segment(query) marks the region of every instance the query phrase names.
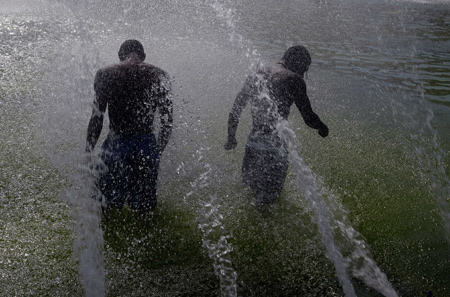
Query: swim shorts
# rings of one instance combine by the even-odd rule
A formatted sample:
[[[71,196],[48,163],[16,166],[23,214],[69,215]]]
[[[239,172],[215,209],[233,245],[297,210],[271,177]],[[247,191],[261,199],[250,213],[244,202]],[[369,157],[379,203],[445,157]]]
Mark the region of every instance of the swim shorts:
[[[102,149],[100,155],[100,163],[96,169],[97,176],[96,185],[101,192],[105,200],[107,208],[114,208],[121,209],[126,202],[133,210],[148,210],[154,208],[157,203],[157,193],[156,189],[160,156],[160,152],[154,135],[142,135],[127,137],[123,137],[110,134],[102,145]]]
[[[279,196],[283,188],[288,168],[288,153],[284,145],[278,141],[276,144],[271,143],[263,139],[257,140],[250,137],[246,145],[244,158],[242,166],[242,173],[243,183],[251,188],[256,195],[255,202],[260,203],[273,203]]]

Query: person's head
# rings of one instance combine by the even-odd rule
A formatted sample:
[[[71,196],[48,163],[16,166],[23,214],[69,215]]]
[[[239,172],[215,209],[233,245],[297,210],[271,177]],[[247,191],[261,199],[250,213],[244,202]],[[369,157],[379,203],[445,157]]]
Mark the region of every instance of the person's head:
[[[286,66],[290,70],[301,75],[303,75],[307,71],[311,63],[311,57],[309,53],[306,48],[300,45],[296,45],[289,48],[284,54],[281,60]]]
[[[145,60],[146,54],[145,56],[143,45],[137,40],[132,40],[134,39],[130,40],[127,40],[121,45],[118,53],[120,61],[123,61],[130,57],[133,54],[143,61]]]

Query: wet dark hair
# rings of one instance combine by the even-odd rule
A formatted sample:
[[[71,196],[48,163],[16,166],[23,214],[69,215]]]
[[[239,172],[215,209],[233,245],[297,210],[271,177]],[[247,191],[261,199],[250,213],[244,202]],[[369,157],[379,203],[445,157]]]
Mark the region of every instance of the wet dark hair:
[[[302,74],[306,72],[311,63],[311,57],[308,51],[305,47],[300,45],[296,45],[289,48],[284,54],[281,60],[286,66],[290,70],[297,73]]]
[[[137,40],[132,39],[124,41],[120,47],[118,54],[121,61],[125,60],[131,53],[135,53],[143,60],[145,59],[145,55],[143,45]]]

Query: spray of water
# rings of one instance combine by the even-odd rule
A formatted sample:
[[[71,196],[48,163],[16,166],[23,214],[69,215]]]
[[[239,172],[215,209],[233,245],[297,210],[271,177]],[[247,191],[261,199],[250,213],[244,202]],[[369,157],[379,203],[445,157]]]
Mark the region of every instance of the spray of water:
[[[56,20],[63,18],[69,35],[63,38],[59,35],[55,38],[61,38],[58,43],[59,47],[53,48],[44,48],[52,62],[41,66],[45,74],[42,80],[41,94],[39,94],[40,105],[44,108],[39,111],[40,115],[37,124],[38,129],[45,132],[43,145],[54,165],[65,178],[67,185],[61,198],[73,207],[76,238],[74,245],[74,255],[79,264],[78,268],[81,282],[86,296],[102,296],[106,295],[103,249],[103,232],[101,226],[101,208],[99,202],[91,198],[95,193],[94,180],[91,169],[96,161],[94,156],[85,156],[81,144],[84,143],[85,134],[75,134],[72,130],[86,131],[85,111],[89,109],[93,96],[92,85],[92,78],[99,67],[98,51],[92,47],[93,41],[83,22],[83,16],[78,12],[56,2],[41,3],[43,8],[48,7],[48,15]]]
[[[77,238],[74,244],[75,252],[79,259],[79,271],[82,283],[86,296],[98,297],[105,296],[105,277],[103,252],[104,248],[103,243],[103,232],[101,226],[101,206],[99,201],[91,198],[91,195],[95,194],[95,187],[93,181],[92,170],[89,168],[95,165],[91,162],[81,162],[77,164],[86,164],[86,166],[78,166],[78,174],[71,174],[71,185],[65,194],[66,198],[73,203],[76,209],[75,227],[77,234]]]
[[[420,97],[418,101],[415,96],[403,91],[402,93],[404,101],[399,101],[391,100],[391,108],[395,121],[404,127],[409,131],[409,135],[415,146],[415,152],[419,162],[431,183],[431,187],[434,193],[443,223],[446,238],[450,243],[450,180],[445,170],[443,156],[445,155],[439,143],[437,130],[433,127],[434,113],[430,103],[425,98],[423,85],[419,83],[420,93]]]
[[[280,121],[278,128],[279,134],[288,144],[289,157],[292,165],[293,170],[296,174],[298,184],[308,202],[308,206],[315,212],[315,220],[322,237],[322,241],[326,249],[328,258],[333,262],[338,276],[346,296],[356,296],[355,292],[349,277],[346,271],[350,270],[353,276],[363,280],[368,286],[373,288],[388,297],[393,297],[398,296],[385,275],[379,268],[371,257],[366,249],[367,245],[362,239],[356,239],[361,236],[349,223],[342,206],[339,205],[337,197],[333,196],[327,201],[321,191],[322,186],[319,179],[299,155],[295,147],[296,139],[295,133],[291,130],[287,121]],[[344,258],[337,244],[346,245],[349,256]],[[336,243],[334,233],[338,233],[343,238],[343,242]]]
[[[45,139],[49,145],[48,151],[58,168],[67,168],[60,171],[67,177],[68,189],[63,195],[76,209],[75,223],[77,234],[75,245],[75,253],[80,262],[79,269],[82,282],[87,296],[105,296],[105,274],[103,266],[103,235],[100,226],[100,205],[90,198],[92,182],[92,177],[87,165],[79,166],[83,163],[81,155],[68,156],[67,152],[83,140],[70,138],[74,135],[66,130],[85,130],[86,122],[84,116],[88,101],[92,101],[91,89],[93,73],[99,66],[98,60],[91,61],[92,54],[80,56],[80,53],[89,52],[91,32],[83,32],[87,27],[82,24],[84,16],[69,15],[73,21],[64,24],[67,29],[62,36],[57,36],[58,46],[69,53],[65,56],[56,56],[54,64],[48,67],[49,81],[44,81],[41,106],[46,106],[45,112],[37,111],[42,120],[58,118],[58,127],[53,128],[47,123],[43,123],[46,132]],[[304,197],[308,200],[310,208],[316,213],[315,220],[320,231],[328,256],[335,266],[345,292],[349,296],[354,296],[354,291],[349,276],[357,277],[386,296],[397,296],[390,284],[370,256],[365,243],[347,220],[337,197],[323,194],[324,188],[319,179],[305,163],[294,148],[295,136],[284,122],[285,127],[281,128],[290,147],[290,157],[300,188],[305,190]],[[220,208],[221,202],[220,195],[210,193],[215,170],[205,160],[199,160],[204,166],[203,171],[191,186],[193,191],[186,194],[186,201],[198,200],[199,206],[198,224],[203,233],[203,243],[213,263],[216,274],[220,280],[222,294],[226,296],[236,296],[237,274],[234,270],[230,258],[232,247],[229,242],[230,238],[223,225],[223,218]],[[405,112],[406,121],[400,123],[411,131],[411,139],[417,142],[417,154],[432,183],[446,228],[446,235],[450,242],[450,219],[449,202],[450,182],[443,166],[442,158],[444,154],[438,143],[437,131],[431,126],[434,116],[431,107],[422,94],[422,107],[414,111],[405,107],[408,103],[393,108],[393,112]],[[233,6],[230,1],[207,0],[207,2],[230,29],[231,41],[245,52],[253,68],[261,62],[258,53],[251,44],[237,32]],[[65,38],[78,38],[82,36],[85,40],[71,48],[65,42]],[[422,145],[423,135],[432,135],[432,149],[427,149],[431,144]],[[418,110],[426,110],[425,121],[417,121]],[[132,10],[132,1],[123,1],[126,13]],[[72,58],[75,62],[67,64],[57,58]],[[73,12],[62,9],[64,17]],[[62,70],[54,71],[54,65],[58,65]],[[69,109],[73,116],[66,116]],[[37,1],[46,5],[48,1]],[[393,105],[402,103],[392,101]],[[199,153],[200,159],[204,153]]]
[[[257,67],[261,65],[260,55],[256,49],[252,46],[251,42],[243,37],[238,31],[236,27],[235,15],[235,11],[232,7],[232,3],[228,0],[228,1],[209,0],[208,2],[215,11],[218,18],[224,21],[228,27],[229,31],[230,41],[239,48],[243,49],[246,56],[250,63],[249,70],[256,70]]]
[[[299,155],[295,147],[295,135],[292,130],[288,127],[288,123],[279,116],[276,106],[270,96],[270,92],[265,80],[262,76],[257,76],[260,91],[258,100],[263,100],[267,108],[268,118],[274,117],[278,119],[279,124],[277,128],[281,138],[288,143],[289,156],[293,169],[297,176],[298,183],[308,201],[309,206],[315,213],[315,220],[322,237],[322,241],[326,249],[328,258],[332,261],[335,267],[337,275],[340,281],[346,296],[352,297],[357,295],[356,294],[349,276],[347,272],[347,268],[351,268],[353,275],[361,279],[369,286],[374,288],[388,297],[394,297],[398,296],[387,279],[386,275],[381,271],[365,249],[366,245],[363,240],[357,240],[355,236],[359,235],[345,219],[338,221],[330,210],[320,191],[316,176]],[[252,45],[236,32],[233,10],[214,0],[210,5],[216,10],[218,17],[224,19],[229,27],[230,31],[230,41],[235,42],[243,48],[247,48],[247,55],[251,62],[251,70],[256,67],[261,67],[262,64],[256,50],[251,50]],[[332,228],[332,224],[338,226],[338,229],[342,234],[351,247],[350,257],[344,258],[336,243]],[[335,210],[342,210],[334,202]],[[357,264],[361,262],[365,264]]]
[[[224,218],[221,213],[220,208],[222,201],[217,195],[210,192],[211,180],[218,180],[214,176],[214,168],[209,164],[204,162],[202,151],[206,149],[201,149],[197,151],[197,161],[203,164],[204,170],[192,184],[192,190],[186,194],[184,199],[186,203],[192,201],[196,201],[197,207],[199,211],[197,218],[199,227],[202,231],[203,235],[202,241],[204,247],[208,250],[208,254],[213,263],[215,273],[220,281],[220,288],[222,296],[230,297],[237,296],[237,274],[232,265],[230,254],[232,247],[228,240],[231,237],[227,233],[225,228],[222,223]]]
[[[444,167],[444,162],[443,157],[445,153],[439,143],[439,136],[437,130],[433,126],[433,122],[435,118],[432,106],[425,96],[425,88],[423,80],[420,76],[419,71],[422,62],[414,45],[410,45],[408,60],[418,63],[412,67],[412,72],[405,68],[410,67],[395,59],[395,70],[400,72],[399,76],[403,77],[410,73],[409,79],[413,81],[414,88],[413,92],[409,92],[404,88],[394,85],[387,86],[400,94],[402,99],[388,97],[394,121],[409,132],[410,138],[414,144],[417,157],[420,165],[424,170],[431,183],[431,187],[435,197],[440,214],[443,220],[443,224],[446,238],[450,243],[450,180]],[[385,50],[387,57],[395,57],[395,52],[388,51],[387,41],[382,33],[378,33],[377,44],[379,48]],[[402,33],[407,34],[404,24],[405,18],[409,12],[407,6],[398,15]],[[424,3],[430,2],[439,3],[439,0],[431,1],[420,1]],[[376,28],[379,30],[376,20],[373,20]]]

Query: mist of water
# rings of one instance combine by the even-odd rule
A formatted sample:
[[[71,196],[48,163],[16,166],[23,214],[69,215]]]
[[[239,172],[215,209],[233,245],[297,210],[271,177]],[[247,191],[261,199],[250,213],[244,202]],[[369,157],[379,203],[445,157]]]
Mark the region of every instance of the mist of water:
[[[238,5],[230,1],[207,0],[181,5],[176,0],[156,5],[127,1],[116,1],[102,13],[88,8],[99,7],[100,1],[91,0],[85,3],[65,1],[41,1],[32,9],[42,10],[43,18],[51,19],[59,26],[56,30],[51,24],[42,28],[44,36],[50,42],[38,41],[36,51],[42,54],[44,62],[39,72],[41,82],[35,91],[34,100],[19,112],[30,109],[37,118],[34,128],[41,137],[43,149],[66,180],[67,184],[61,198],[73,206],[76,237],[74,245],[74,254],[78,261],[80,278],[86,296],[104,296],[107,292],[107,276],[105,272],[103,232],[101,228],[100,204],[91,198],[94,188],[90,168],[95,160],[87,161],[83,153],[85,132],[93,98],[92,81],[96,70],[108,63],[117,61],[109,53],[115,53],[122,39],[136,37],[151,45],[154,56],[149,58],[153,63],[179,75],[175,80],[177,89],[178,126],[168,149],[165,168],[179,168],[190,181],[192,188],[184,190],[184,204],[195,209],[196,223],[202,234],[202,244],[210,259],[223,296],[237,296],[239,272],[233,264],[233,237],[227,229],[222,207],[226,198],[216,189],[222,178],[215,159],[210,159],[207,151],[218,149],[199,144],[191,160],[178,160],[182,158],[190,159],[189,153],[179,154],[191,144],[189,137],[203,134],[211,120],[204,113],[215,115],[226,112],[215,107],[225,105],[210,97],[232,97],[237,83],[229,83],[216,74],[218,64],[237,68],[234,64],[245,64],[244,70],[228,70],[229,81],[240,80],[243,71],[252,72],[264,62],[262,56],[250,39],[241,34],[236,13]],[[319,231],[328,258],[333,264],[346,296],[356,296],[353,278],[360,279],[368,286],[389,297],[398,295],[372,257],[369,246],[347,218],[349,212],[341,203],[341,197],[328,189],[327,182],[311,170],[299,153],[295,134],[286,122],[280,126],[281,135],[289,145],[289,156],[296,179],[296,183],[314,216],[313,220]],[[450,242],[450,212],[449,208],[450,184],[443,161],[446,152],[441,148],[436,130],[433,126],[434,115],[431,107],[422,94],[420,102],[415,102],[408,92],[404,92],[403,101],[391,100],[391,109],[399,127],[405,127],[415,145],[419,161],[430,182],[446,229],[445,234]],[[189,19],[190,13],[198,17],[203,13],[211,13],[205,22],[217,22],[217,32],[209,28],[200,28],[202,33],[190,32],[189,25],[183,27],[179,18]],[[204,87],[199,93],[194,90],[206,76],[212,76],[211,81],[216,87]],[[21,1],[13,10],[22,10],[30,1]],[[221,49],[228,41],[221,40],[225,34],[231,44],[229,48]],[[211,39],[202,39],[203,33],[212,35]],[[192,12],[180,11],[180,6]],[[170,20],[158,23],[164,17]],[[151,17],[159,14],[155,22]],[[169,54],[166,47],[173,49]],[[184,32],[177,35],[177,29]],[[213,158],[220,158],[216,153]]]
[[[79,260],[79,271],[83,288],[87,297],[100,297],[105,296],[106,291],[105,282],[104,251],[103,232],[101,226],[101,202],[91,197],[97,193],[93,182],[94,180],[90,167],[95,166],[96,161],[90,161],[80,160],[79,164],[84,164],[84,166],[79,166],[78,174],[72,174],[70,180],[71,185],[65,194],[65,198],[73,204],[76,210],[75,215],[77,238],[74,244],[74,250]]]
[[[280,135],[288,144],[289,157],[294,171],[296,173],[298,186],[307,200],[309,208],[315,212],[315,221],[322,236],[322,241],[326,249],[328,258],[333,262],[338,276],[346,296],[356,296],[352,283],[348,274],[347,269],[351,272],[353,276],[362,280],[370,287],[374,288],[385,296],[390,297],[398,296],[394,289],[387,279],[386,275],[382,272],[370,255],[367,249],[368,245],[360,238],[360,234],[352,227],[346,216],[342,205],[339,204],[339,198],[333,195],[326,199],[323,193],[324,185],[316,175],[305,162],[298,153],[296,149],[296,137],[294,132],[290,129],[287,121],[281,121],[278,130]],[[341,240],[340,245],[345,247],[345,252],[349,255],[345,258],[335,241],[336,232],[340,236]]]
[[[288,123],[278,115],[280,124],[277,128],[282,139],[288,143],[289,156],[293,169],[297,176],[297,181],[299,186],[308,202],[309,207],[315,212],[315,221],[322,236],[322,241],[326,249],[328,258],[333,262],[338,277],[346,295],[350,297],[356,296],[352,283],[346,269],[350,268],[354,276],[363,280],[368,286],[372,287],[388,297],[393,297],[398,296],[386,276],[379,268],[369,255],[366,249],[367,245],[362,239],[357,240],[355,236],[359,234],[351,227],[350,223],[343,214],[342,206],[335,201],[328,205],[320,192],[320,188],[315,175],[299,155],[296,149],[295,142],[295,134],[289,127]],[[220,17],[225,19],[231,31],[230,35],[232,42],[236,40],[242,47],[246,47],[248,53],[253,53],[249,56],[252,61],[250,71],[254,71],[256,67],[261,67],[262,65],[256,50],[252,49],[251,43],[247,41],[239,34],[236,31],[234,23],[232,10],[225,7],[216,1],[213,5]],[[331,224],[339,227],[338,231],[342,232],[346,241],[351,245],[350,256],[345,259],[339,249],[335,242],[334,236]],[[278,112],[271,98],[266,84],[262,77],[259,77],[262,92],[258,100],[265,100],[271,108],[266,112],[273,114]],[[337,220],[334,213],[330,211],[330,207],[335,212],[339,212],[342,218],[341,222]]]
[[[423,88],[420,84],[418,87],[420,92],[419,100],[412,100],[413,98],[401,90],[403,100],[391,100],[391,104],[393,116],[397,123],[409,131],[409,136],[414,144],[417,157],[420,164],[427,176],[431,184],[440,213],[445,231],[446,238],[450,243],[450,180],[444,167],[444,158],[445,153],[439,143],[437,130],[433,126],[435,116],[430,103],[424,97]]]
[[[204,166],[204,169],[197,179],[191,183],[192,189],[188,192],[184,198],[186,203],[192,203],[192,201],[196,201],[195,205],[198,210],[197,221],[203,235],[203,246],[207,249],[209,257],[213,262],[214,270],[216,275],[220,281],[220,288],[222,296],[237,296],[237,274],[233,267],[230,255],[232,251],[232,247],[228,240],[230,236],[227,232],[223,224],[224,219],[220,209],[223,200],[213,191],[214,181],[218,177],[213,175],[215,171],[212,166],[205,161],[203,157],[203,149],[199,149],[196,154],[198,162]]]

